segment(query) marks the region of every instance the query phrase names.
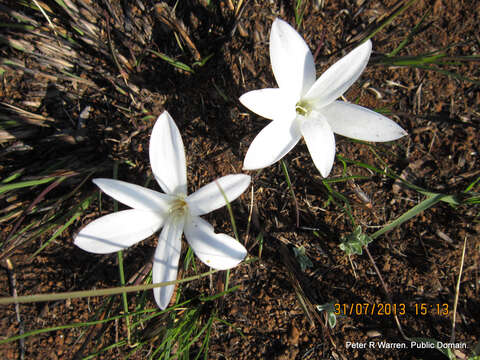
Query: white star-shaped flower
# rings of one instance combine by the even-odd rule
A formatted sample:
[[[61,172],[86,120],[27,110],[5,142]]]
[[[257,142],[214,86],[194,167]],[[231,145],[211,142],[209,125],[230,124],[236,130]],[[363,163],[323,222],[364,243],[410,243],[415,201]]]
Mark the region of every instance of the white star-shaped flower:
[[[390,141],[395,140],[407,134],[401,127],[391,120],[375,112],[360,106],[337,100],[359,77],[368,63],[372,47],[370,40],[359,46],[333,65],[317,79],[313,57],[308,46],[299,34],[285,21],[277,19],[273,22],[270,37],[270,56],[273,72],[279,88],[270,88],[251,91],[241,96],[240,100],[243,105],[260,116],[273,120],[254,139],[247,152],[244,162],[244,170],[251,170],[264,168],[278,161],[290,151],[303,136],[314,163],[323,177],[327,177],[332,169],[335,155],[335,133],[352,138],[367,141]]]
[[[243,260],[247,253],[246,249],[235,239],[225,234],[215,234],[212,225],[199,217],[226,205],[224,194],[229,202],[241,195],[250,184],[250,177],[244,174],[228,175],[220,178],[204,186],[192,194],[187,195],[187,179],[184,146],[178,129],[170,115],[165,111],[157,120],[151,135],[149,152],[152,171],[158,183],[165,193],[162,193],[130,183],[111,179],[93,179],[94,183],[104,192],[118,201],[132,208],[106,215],[88,224],[76,237],[74,243],[83,250],[98,254],[112,253],[129,247],[153,234],[162,227],[154,257],[153,270],[153,283],[176,280],[181,249],[181,237],[183,233],[194,252],[202,262],[215,269],[230,269]],[[154,296],[159,308],[164,309],[168,306],[174,289],[174,285],[154,289]]]

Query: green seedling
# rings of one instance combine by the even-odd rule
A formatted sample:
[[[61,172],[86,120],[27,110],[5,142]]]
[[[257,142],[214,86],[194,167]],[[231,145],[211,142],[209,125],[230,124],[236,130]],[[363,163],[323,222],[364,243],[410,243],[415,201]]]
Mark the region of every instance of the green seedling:
[[[342,238],[342,243],[338,246],[348,255],[355,255],[353,254],[361,255],[363,252],[363,247],[367,245],[374,240],[369,236],[363,233],[361,226],[357,226],[353,233],[349,234]]]
[[[177,68],[192,74],[196,72],[191,67],[186,64],[176,60],[172,58],[167,55],[157,51],[151,50],[147,50],[151,53],[157,56],[169,64]]]
[[[333,329],[335,328],[337,321],[336,315],[335,313],[336,311],[333,303],[330,302],[322,305],[316,305],[317,310],[320,312],[325,311],[327,314],[328,323],[330,328]]]
[[[298,28],[300,28],[303,18],[306,6],[306,1],[304,4],[303,0],[296,0],[296,2],[294,8],[295,22],[298,30]]]
[[[312,262],[307,255],[306,255],[304,246],[299,246],[301,247],[295,247],[294,246],[293,251],[302,271],[304,272],[307,268],[311,268],[313,267],[313,263]]]

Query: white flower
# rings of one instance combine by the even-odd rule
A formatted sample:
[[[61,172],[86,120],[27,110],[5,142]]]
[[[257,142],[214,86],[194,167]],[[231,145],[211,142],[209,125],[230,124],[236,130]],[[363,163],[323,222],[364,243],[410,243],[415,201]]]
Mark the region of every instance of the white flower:
[[[375,112],[360,106],[336,100],[357,80],[366,66],[373,46],[369,40],[356,48],[332,66],[317,80],[313,57],[307,45],[300,35],[285,21],[276,18],[272,26],[270,37],[270,56],[273,72],[279,88],[272,88],[250,91],[240,97],[241,103],[255,113],[273,121],[258,134],[248,149],[244,162],[244,170],[251,170],[264,168],[278,161],[292,149],[303,136],[315,165],[323,177],[327,177],[333,165],[335,154],[335,145],[334,132],[347,137],[367,141],[390,141],[395,140],[407,134],[401,127],[391,120]]]
[[[250,184],[250,177],[244,174],[228,175],[220,178],[204,186],[192,194],[187,195],[186,163],[183,143],[178,129],[170,115],[165,111],[157,120],[151,135],[149,151],[152,171],[164,194],[147,188],[121,181],[109,179],[93,179],[94,183],[104,192],[118,201],[132,208],[106,215],[88,224],[77,236],[74,243],[83,250],[99,254],[112,253],[129,247],[153,234],[162,227],[154,257],[153,270],[153,283],[176,280],[181,249],[181,237],[183,233],[194,252],[202,262],[215,269],[228,269],[234,267],[246,256],[247,252],[243,245],[228,235],[214,233],[213,227],[206,221],[199,217],[226,205],[225,199],[220,188],[226,196],[229,202],[241,195]],[[154,289],[154,296],[159,308],[164,309],[168,306],[174,289],[174,285]]]

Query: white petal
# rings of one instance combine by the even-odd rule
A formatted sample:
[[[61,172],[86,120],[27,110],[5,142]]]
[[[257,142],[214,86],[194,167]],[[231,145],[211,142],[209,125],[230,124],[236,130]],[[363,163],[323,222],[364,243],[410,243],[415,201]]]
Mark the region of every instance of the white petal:
[[[314,83],[316,78],[315,67],[313,57],[308,46],[300,35],[289,24],[282,20],[277,19],[273,22],[270,37],[270,58],[274,75],[278,85],[282,90],[287,91],[293,98],[296,103],[310,88]]]
[[[106,215],[95,220],[82,229],[75,239],[74,244],[84,250],[92,253],[101,254],[107,254],[127,248],[155,233],[163,224],[164,218],[153,212],[142,210],[130,209]]]
[[[120,202],[135,209],[144,210],[150,210],[159,212],[163,214],[167,211],[170,206],[170,202],[175,198],[170,195],[165,194],[143,187],[122,181],[111,179],[98,178],[92,180],[103,192]]]
[[[334,134],[327,120],[319,113],[314,112],[306,119],[305,119],[301,126],[301,130],[314,164],[320,172],[323,177],[327,177],[332,169],[335,156],[335,143]]]
[[[231,268],[237,265],[246,256],[247,252],[243,245],[231,237],[225,234],[215,234],[212,226],[206,221],[199,217],[194,216],[185,222],[185,235],[193,251],[201,261],[212,268],[222,270]]]
[[[250,110],[264,118],[280,120],[286,118],[291,118],[295,117],[295,109],[296,99],[289,97],[287,93],[278,88],[273,89],[267,88],[268,89],[254,90],[243,94],[239,99],[242,104]]]
[[[174,121],[166,110],[158,117],[151,134],[149,150],[151,167],[157,181],[166,194],[186,194],[187,190],[186,165],[184,147],[180,133]]]
[[[351,138],[366,141],[382,142],[395,140],[407,135],[406,131],[393,121],[386,117],[376,112],[360,106],[341,101],[337,101],[321,109],[322,114],[326,117],[333,131],[338,134]]]
[[[309,102],[317,109],[322,107],[331,103],[343,94],[358,78],[364,70],[368,62],[372,48],[371,40],[368,41],[354,49],[324,72],[307,93],[302,100]]]
[[[178,266],[181,250],[181,237],[184,225],[184,221],[174,221],[168,220],[160,235],[154,257],[152,273],[152,283],[157,283],[177,280]],[[153,289],[155,301],[162,310],[166,308],[169,303],[176,285],[170,285]]]
[[[301,137],[301,134],[297,125],[296,121],[273,121],[269,124],[255,137],[250,146],[245,157],[243,168],[245,170],[253,170],[267,167],[281,159],[284,156],[294,147]]]
[[[186,198],[191,214],[196,216],[206,214],[226,205],[224,194],[230,203],[243,193],[250,184],[250,176],[243,174],[237,174],[235,175],[228,175],[220,178],[204,186]]]

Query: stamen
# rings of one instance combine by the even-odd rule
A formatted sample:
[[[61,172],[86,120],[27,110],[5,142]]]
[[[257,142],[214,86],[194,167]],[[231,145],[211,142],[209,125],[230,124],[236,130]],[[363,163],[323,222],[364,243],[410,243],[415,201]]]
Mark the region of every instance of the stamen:
[[[301,115],[302,116],[307,116],[310,111],[308,108],[307,104],[300,102],[298,104],[297,102],[295,109],[297,114]]]
[[[180,217],[184,216],[188,208],[188,204],[187,203],[183,197],[179,197],[173,201],[171,206],[169,210],[170,214],[175,217]]]

